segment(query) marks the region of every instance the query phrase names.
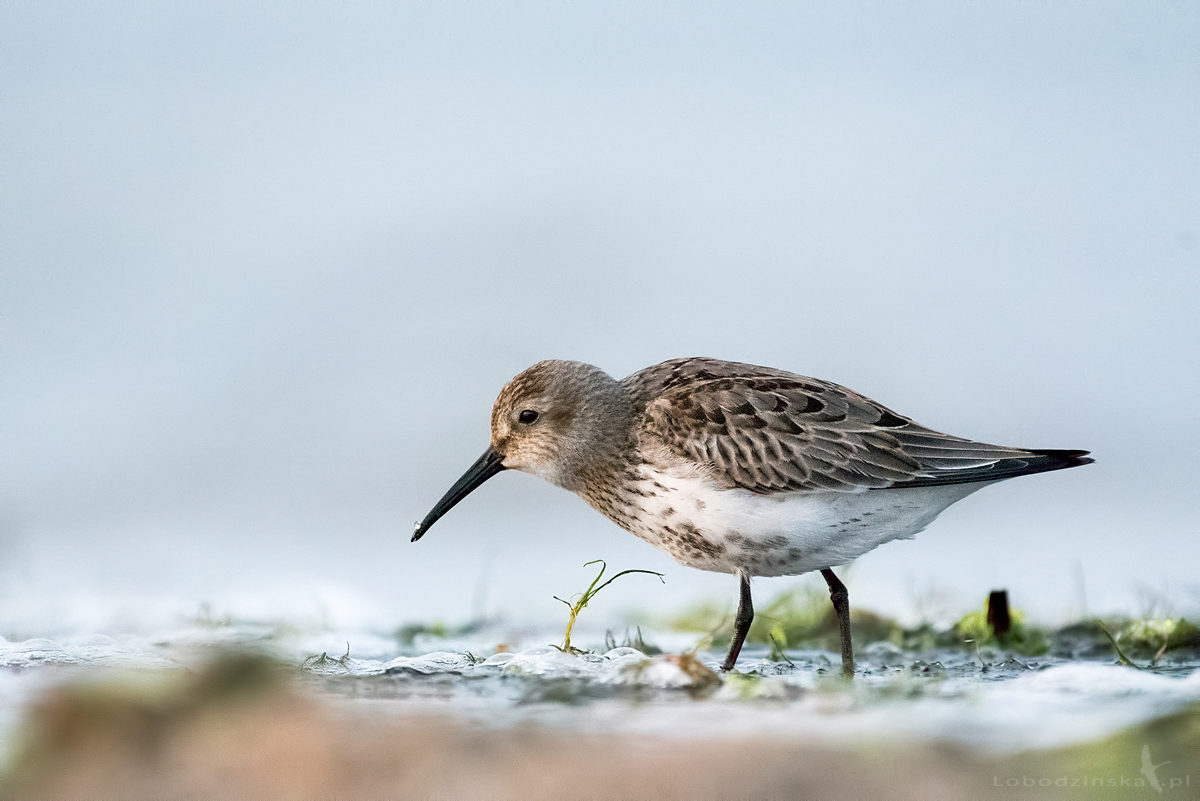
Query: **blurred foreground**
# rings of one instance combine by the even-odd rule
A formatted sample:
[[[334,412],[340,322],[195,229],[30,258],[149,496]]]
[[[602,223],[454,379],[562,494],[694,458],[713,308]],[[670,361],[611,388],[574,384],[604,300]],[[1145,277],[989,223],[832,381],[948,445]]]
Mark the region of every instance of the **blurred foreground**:
[[[796,590],[764,603],[735,672],[717,673],[729,634],[730,610],[711,604],[619,634],[596,626],[594,611],[584,612],[567,649],[562,628],[532,627],[502,620],[408,625],[396,630],[313,627],[202,614],[135,634],[0,639],[0,797],[7,799],[309,798],[596,799],[750,798],[1195,799],[1200,797],[1200,629],[1185,619],[1082,620],[1057,630],[1034,628],[1015,608],[1002,626],[985,610],[970,611],[949,627],[907,626],[861,608],[852,617],[859,669],[852,683],[840,678],[835,622],[822,594]]]
[[[750,674],[720,678],[692,655],[648,658],[628,647],[589,661],[617,665],[631,681],[599,693],[534,670],[582,658],[547,649],[488,658],[505,664],[506,678],[524,687],[515,705],[554,710],[556,714],[526,716],[514,724],[483,719],[451,684],[472,684],[466,656],[430,655],[442,674],[419,667],[422,657],[402,658],[381,674],[346,678],[347,658],[316,657],[304,671],[257,654],[213,651],[192,670],[124,670],[49,685],[30,703],[11,752],[0,795],[13,799],[309,798],[470,799],[940,798],[1191,799],[1200,795],[1200,704],[1194,701],[1109,736],[1049,749],[1022,748],[999,754],[929,738],[893,736],[883,725],[875,736],[830,739],[825,731],[865,698],[835,678],[806,690],[755,692],[768,686],[766,663]],[[638,733],[603,719],[609,714],[635,717],[649,713],[668,728]],[[896,692],[921,695],[921,689],[894,682],[866,702],[871,708],[906,703]],[[701,731],[687,712],[702,697],[725,706]],[[773,714],[792,705],[812,731],[784,730],[771,723]],[[720,723],[741,712],[763,720],[759,732]],[[1032,744],[1041,721],[1025,717]],[[619,705],[607,707],[597,698],[618,698]],[[1104,668],[1138,677],[1133,668]],[[911,704],[901,714],[923,714]]]
[[[703,739],[559,731],[531,724],[503,731],[476,728],[442,715],[415,715],[389,707],[334,704],[301,688],[292,672],[260,657],[221,657],[195,675],[99,685],[56,687],[36,702],[3,793],[12,798],[257,798],[261,799],[360,798],[622,799],[783,798],[1129,798],[1154,792],[1140,771],[1143,748],[1161,768],[1162,798],[1194,798],[1199,793],[1196,751],[1200,738],[1200,704],[1095,743],[991,759],[946,746],[869,743],[835,749],[814,736],[726,737],[718,730]]]

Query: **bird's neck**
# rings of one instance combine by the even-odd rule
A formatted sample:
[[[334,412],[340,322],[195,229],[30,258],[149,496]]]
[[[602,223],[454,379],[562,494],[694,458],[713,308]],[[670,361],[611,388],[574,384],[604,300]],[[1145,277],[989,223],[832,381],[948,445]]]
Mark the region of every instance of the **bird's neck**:
[[[567,453],[561,455],[565,468],[554,482],[588,499],[587,493],[599,487],[602,492],[614,491],[620,485],[628,482],[639,461],[633,408],[628,393],[622,385],[614,381],[600,394],[594,394],[587,405],[581,409],[577,429],[580,433],[572,442]]]

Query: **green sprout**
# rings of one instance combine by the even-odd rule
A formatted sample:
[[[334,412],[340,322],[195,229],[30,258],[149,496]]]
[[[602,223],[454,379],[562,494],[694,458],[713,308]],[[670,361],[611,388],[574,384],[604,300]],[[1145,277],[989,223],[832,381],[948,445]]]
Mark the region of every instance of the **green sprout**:
[[[636,569],[629,569],[621,571],[602,583],[601,582],[607,568],[606,561],[598,559],[585,563],[584,567],[596,564],[602,565],[599,572],[585,591],[572,597],[570,601],[554,596],[555,600],[562,602],[569,608],[569,617],[565,632],[563,645],[559,650],[569,653],[581,653],[579,649],[573,648],[571,644],[571,633],[578,615],[599,592],[618,578],[626,574],[641,573],[655,575],[665,584],[664,575],[655,571]]]

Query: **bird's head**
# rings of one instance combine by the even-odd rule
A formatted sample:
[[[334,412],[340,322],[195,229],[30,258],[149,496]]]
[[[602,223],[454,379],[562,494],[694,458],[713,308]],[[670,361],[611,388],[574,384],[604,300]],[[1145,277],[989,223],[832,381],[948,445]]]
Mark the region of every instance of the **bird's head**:
[[[507,468],[537,475],[557,485],[574,491],[591,468],[618,454],[628,441],[629,397],[621,384],[599,368],[581,362],[552,360],[537,363],[516,376],[502,389],[493,406],[491,421],[491,445],[414,529],[413,540],[419,539],[436,520],[489,478]]]

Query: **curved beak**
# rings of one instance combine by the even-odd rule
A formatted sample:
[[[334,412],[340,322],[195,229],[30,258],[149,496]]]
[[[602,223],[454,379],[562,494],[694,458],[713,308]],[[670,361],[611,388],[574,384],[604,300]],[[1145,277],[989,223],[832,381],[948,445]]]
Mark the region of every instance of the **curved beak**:
[[[414,542],[421,538],[436,521],[470,493],[488,479],[506,468],[502,463],[503,457],[494,448],[489,446],[479,459],[459,478],[424,518],[416,525],[410,541]]]

